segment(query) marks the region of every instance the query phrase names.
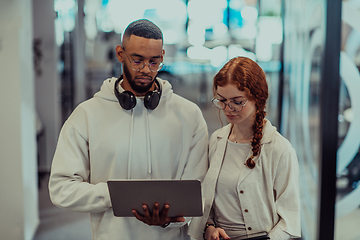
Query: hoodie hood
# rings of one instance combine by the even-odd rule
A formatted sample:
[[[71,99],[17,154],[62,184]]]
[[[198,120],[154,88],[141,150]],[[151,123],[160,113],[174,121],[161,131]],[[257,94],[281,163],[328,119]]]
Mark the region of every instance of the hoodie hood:
[[[118,101],[114,93],[114,88],[117,78],[113,77],[105,80],[104,80],[99,92],[95,93],[93,97],[99,97],[110,101],[114,101],[116,102]],[[173,92],[171,84],[167,81],[157,77],[156,79],[162,86],[162,92],[161,99],[166,97],[170,95]],[[121,86],[120,84],[119,87],[119,92],[125,91]]]

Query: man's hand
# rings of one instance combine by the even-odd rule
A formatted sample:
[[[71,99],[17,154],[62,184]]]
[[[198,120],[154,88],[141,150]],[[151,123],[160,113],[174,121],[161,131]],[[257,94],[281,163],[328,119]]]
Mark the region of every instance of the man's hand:
[[[146,224],[152,226],[150,225],[162,226],[169,223],[174,222],[183,222],[185,221],[184,217],[169,217],[167,216],[169,211],[169,204],[165,204],[160,215],[159,205],[158,203],[154,203],[153,211],[151,214],[150,212],[147,205],[143,205],[144,214],[140,215],[137,211],[133,209],[132,211],[135,217]]]

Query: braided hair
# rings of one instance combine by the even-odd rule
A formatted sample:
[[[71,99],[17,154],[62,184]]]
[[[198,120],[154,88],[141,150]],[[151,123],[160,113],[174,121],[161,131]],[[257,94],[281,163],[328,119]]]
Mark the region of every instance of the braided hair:
[[[252,150],[253,153],[251,157],[247,159],[245,165],[251,169],[255,167],[254,157],[258,156],[260,152],[260,143],[263,135],[264,119],[266,115],[265,107],[268,96],[268,85],[267,85],[265,73],[257,63],[250,59],[245,57],[237,57],[228,61],[219,71],[215,76],[213,80],[213,94],[216,95],[218,86],[222,87],[228,84],[233,84],[237,85],[239,90],[246,93],[248,99],[255,102],[256,110],[256,116],[252,127],[253,135],[251,142]]]

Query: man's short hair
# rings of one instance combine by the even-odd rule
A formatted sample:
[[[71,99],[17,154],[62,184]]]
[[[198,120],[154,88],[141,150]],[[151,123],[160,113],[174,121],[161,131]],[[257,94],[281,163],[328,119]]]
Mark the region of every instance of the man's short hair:
[[[151,21],[145,19],[141,19],[139,20],[133,21],[133,22],[129,24],[124,33],[123,40],[123,42],[125,38],[128,39],[132,35],[149,39],[159,39],[163,41],[163,35],[161,29]]]

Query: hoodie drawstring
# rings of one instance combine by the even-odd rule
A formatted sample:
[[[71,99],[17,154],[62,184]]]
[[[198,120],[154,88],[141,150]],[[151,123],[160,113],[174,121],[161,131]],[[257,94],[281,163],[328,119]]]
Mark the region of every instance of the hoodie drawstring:
[[[131,119],[130,128],[129,143],[129,147],[128,164],[128,179],[131,179],[131,170],[132,154],[133,137],[133,128],[134,122],[133,124],[134,118],[133,108],[131,111]]]
[[[151,152],[150,139],[150,129],[148,116],[148,112],[149,111],[145,110],[146,114],[145,113],[146,119],[146,129],[147,141],[146,139],[147,143],[147,150],[148,166],[148,173],[151,177],[152,178],[151,174],[152,172],[152,168],[151,155],[150,150]]]

